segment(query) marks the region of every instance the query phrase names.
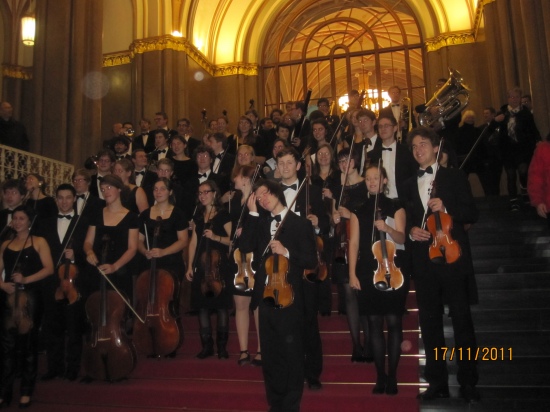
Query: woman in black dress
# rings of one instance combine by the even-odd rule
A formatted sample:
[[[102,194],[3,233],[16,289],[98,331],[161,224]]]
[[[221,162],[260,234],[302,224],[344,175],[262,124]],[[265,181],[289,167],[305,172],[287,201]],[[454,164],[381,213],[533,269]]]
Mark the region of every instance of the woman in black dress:
[[[341,172],[339,181],[330,187],[333,199],[333,207],[332,218],[335,225],[335,255],[339,250],[346,240],[348,222],[351,217],[351,211],[359,207],[368,198],[368,192],[365,182],[359,173],[361,157],[361,152],[355,149],[350,153],[350,148],[345,148],[338,153],[338,161]],[[368,320],[366,316],[360,315],[358,305],[357,296],[354,290],[350,287],[348,269],[342,262],[342,257],[337,257],[333,263],[332,270],[333,280],[338,284],[339,298],[339,312],[345,310],[353,346],[351,359],[352,363],[372,361],[371,348],[369,343]],[[364,345],[361,345],[360,326],[362,326],[364,333]],[[344,309],[340,305],[341,300],[345,302]]]
[[[30,229],[36,213],[27,207],[19,205],[14,211],[11,225],[16,234],[12,240],[7,240],[2,244],[0,252],[0,273],[5,269],[6,277],[5,282],[0,278],[0,288],[6,295],[6,306],[2,311],[3,320],[1,334],[1,342],[3,358],[2,363],[3,368],[0,383],[0,409],[9,406],[12,396],[13,383],[17,375],[21,375],[20,408],[26,408],[30,405],[37,374],[37,343],[42,307],[40,298],[43,279],[53,274],[54,267],[49,247],[44,238],[30,235]],[[28,303],[22,309],[29,312],[27,318],[20,322],[15,310],[15,295],[16,291],[20,305],[26,298]]]
[[[210,316],[210,310],[217,310],[217,331],[216,340],[219,359],[227,359],[229,355],[226,348],[229,330],[228,319],[228,311],[231,306],[232,297],[230,283],[233,279],[227,259],[232,224],[229,213],[222,208],[219,200],[220,196],[219,189],[214,181],[207,180],[199,186],[197,195],[199,201],[197,212],[193,218],[195,227],[190,241],[188,254],[190,264],[186,274],[186,279],[192,282],[191,297],[191,308],[199,311],[199,321],[202,350],[197,354],[197,358],[202,359],[214,355],[212,332]],[[210,287],[213,272],[217,272],[218,279],[224,286],[217,296]],[[216,259],[219,265],[212,264]],[[209,273],[204,273],[210,268]]]
[[[180,185],[184,186],[188,180],[196,177],[198,170],[196,162],[191,158],[186,155],[187,142],[183,136],[173,136],[170,144],[171,150],[169,156],[173,163],[174,176]]]
[[[388,238],[398,244],[404,244],[406,238],[405,234],[406,214],[398,199],[387,198],[383,193],[388,181],[385,169],[380,169],[375,165],[371,165],[366,170],[366,181],[369,193],[369,198],[363,205],[352,213],[350,224],[349,263],[349,284],[352,289],[359,291],[359,302],[360,312],[368,316],[370,338],[377,374],[377,381],[373,390],[373,394],[383,394],[394,395],[398,393],[396,374],[401,351],[402,335],[402,321],[408,289],[408,280],[405,276],[404,283],[399,289],[383,291],[376,289],[373,282],[373,274],[376,270],[378,264],[373,254],[371,241],[373,228],[376,227],[375,240],[379,238],[380,231],[386,232]],[[404,262],[403,250],[397,250],[395,265],[399,268]],[[378,209],[383,219],[377,219],[374,223],[374,210],[377,192],[378,194]],[[386,343],[383,329],[385,319],[388,332],[388,342]],[[385,364],[386,346],[388,350],[388,362],[387,375]],[[387,224],[390,217],[392,225]]]
[[[124,207],[138,215],[149,207],[148,201],[144,189],[136,185],[135,184],[135,168],[134,163],[130,160],[125,158],[116,161],[113,170],[113,174],[119,177],[129,190],[121,193],[121,201]]]
[[[121,191],[127,190],[120,178],[114,175],[108,175],[103,178],[100,185],[106,204],[105,208],[98,210],[97,214],[91,218],[83,249],[86,254],[88,263],[94,266],[98,266],[113,282],[118,288],[128,296],[132,297],[132,274],[128,269],[128,264],[134,257],[137,252],[139,220],[138,215],[130,211],[121,204]],[[89,280],[91,292],[99,289],[100,275],[94,267]],[[109,242],[108,252],[104,263],[100,261],[105,240]]]
[[[52,197],[46,195],[45,189],[46,191],[47,183],[43,177],[35,173],[31,173],[26,176],[25,187],[27,191],[27,200],[25,204],[36,211],[37,215],[37,220],[33,226],[35,227],[40,224],[40,221],[51,216],[56,216],[58,210],[55,201]]]
[[[256,169],[249,165],[244,165],[239,169],[239,173],[233,179],[236,191],[231,200],[231,219],[234,232],[232,235],[233,242],[230,260],[233,269],[232,273],[236,274],[238,270],[237,264],[234,259],[234,251],[239,248],[239,240],[240,232],[248,215],[248,211],[246,203],[252,191],[252,182]],[[251,358],[248,349],[250,318],[250,305],[253,286],[249,278],[244,288],[239,288],[235,287],[235,280],[231,284],[235,305],[235,316],[237,333],[240,349],[240,356],[238,362],[240,366],[251,363]],[[258,342],[256,354],[252,362],[253,366],[261,366],[261,351],[259,337],[258,309],[253,311]]]

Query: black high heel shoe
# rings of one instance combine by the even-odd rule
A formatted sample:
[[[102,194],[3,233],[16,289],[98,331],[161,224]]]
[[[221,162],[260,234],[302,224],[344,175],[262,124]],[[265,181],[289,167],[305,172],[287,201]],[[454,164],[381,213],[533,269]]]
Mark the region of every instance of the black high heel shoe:
[[[376,383],[374,387],[373,386],[372,394],[383,394],[385,393],[386,385],[386,380],[387,380],[386,376],[383,376],[378,378]]]
[[[250,363],[250,360],[251,358],[249,353],[248,350],[243,350],[245,351],[240,351],[240,355],[241,357],[244,353],[245,354],[247,355],[243,358],[240,358],[238,361],[238,365],[241,366],[245,365]]]

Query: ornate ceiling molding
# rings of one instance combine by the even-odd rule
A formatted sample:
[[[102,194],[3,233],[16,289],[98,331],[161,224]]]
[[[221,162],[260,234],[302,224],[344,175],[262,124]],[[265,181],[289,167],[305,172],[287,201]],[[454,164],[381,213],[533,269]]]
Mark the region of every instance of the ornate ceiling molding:
[[[172,50],[184,52],[202,67],[206,72],[215,77],[244,74],[250,76],[258,76],[258,65],[253,63],[242,63],[238,62],[229,64],[225,64],[216,66],[209,62],[205,56],[191,43],[184,38],[179,38],[169,35],[165,35],[151,38],[137,40],[132,43],[128,51],[108,54],[105,54],[103,58],[103,67],[111,67],[131,63],[136,54],[141,54],[155,51]]]
[[[444,47],[466,44],[471,43],[475,43],[475,37],[472,31],[463,32],[445,33],[430,39],[426,40],[424,44],[427,52],[431,52],[436,51]]]
[[[10,78],[26,80],[32,80],[32,67],[25,67],[16,65],[4,64],[2,66],[2,76]]]

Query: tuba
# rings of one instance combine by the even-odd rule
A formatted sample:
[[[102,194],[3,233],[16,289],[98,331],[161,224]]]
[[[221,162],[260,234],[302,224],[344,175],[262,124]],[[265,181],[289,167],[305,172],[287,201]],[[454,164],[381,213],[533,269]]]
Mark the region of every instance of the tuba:
[[[456,70],[449,68],[450,77],[447,81],[440,89],[435,92],[433,97],[427,102],[425,111],[419,115],[419,121],[422,126],[431,126],[440,119],[446,121],[453,118],[463,110],[468,103],[469,97],[468,88],[463,85],[463,79],[460,73]],[[438,108],[435,116],[431,113],[430,109],[436,107]]]

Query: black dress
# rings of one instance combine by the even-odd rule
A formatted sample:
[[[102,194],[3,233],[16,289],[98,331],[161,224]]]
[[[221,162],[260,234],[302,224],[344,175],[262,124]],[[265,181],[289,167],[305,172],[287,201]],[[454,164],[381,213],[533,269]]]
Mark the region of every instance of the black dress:
[[[160,224],[160,229],[159,236],[157,240],[157,247],[161,249],[167,248],[178,240],[177,232],[187,230],[188,226],[188,221],[184,213],[181,209],[174,207],[169,218],[163,219]],[[171,272],[177,279],[181,280],[185,272],[185,268],[183,260],[182,251],[176,253],[164,256],[156,259],[157,268],[165,269]],[[151,210],[150,208],[140,214],[140,233],[145,233],[144,224],[147,228],[147,235],[152,249],[156,220],[150,218]],[[150,267],[150,261],[147,261],[147,267]]]
[[[37,350],[38,330],[43,309],[41,293],[42,280],[24,286],[29,303],[27,307],[34,324],[29,333],[20,335],[15,327],[7,329],[8,321],[11,317],[11,311],[8,306],[3,309],[4,324],[1,332],[2,336],[1,342],[3,358],[2,362],[3,368],[0,383],[0,398],[6,400],[11,398],[13,384],[17,374],[17,368],[21,375],[21,386],[20,395],[32,396],[37,376]],[[21,253],[19,260],[22,276],[27,277],[41,270],[43,266],[39,255],[32,244],[33,239],[31,236],[31,246],[25,248]],[[6,247],[3,254],[6,277],[12,273],[20,251],[16,251]]]
[[[359,245],[359,251],[356,274],[360,282],[361,288],[358,301],[360,314],[365,315],[384,315],[391,314],[402,315],[404,312],[405,302],[409,288],[408,285],[408,278],[403,272],[404,278],[404,284],[399,289],[390,291],[380,291],[374,287],[373,280],[373,275],[377,268],[378,264],[372,252],[372,246],[371,241],[372,237],[375,196],[371,196],[360,208],[354,211],[359,221],[360,240]],[[383,217],[394,217],[396,211],[402,207],[397,199],[390,199],[381,194],[379,197],[379,206]],[[403,258],[403,251],[398,250],[394,261],[397,267],[401,269]],[[379,233],[376,229],[375,240],[379,240]]]
[[[192,282],[191,301],[191,307],[195,309],[229,309],[232,305],[232,290],[231,285],[233,281],[233,274],[231,273],[227,257],[228,247],[218,242],[203,237],[203,233],[205,229],[205,222],[202,213],[194,216],[195,230],[197,237],[197,247],[193,266],[194,274]],[[201,256],[206,250],[207,242],[209,242],[209,248],[220,251],[220,260],[219,271],[221,279],[225,281],[225,286],[218,297],[205,297],[201,292],[201,283],[205,275],[201,262]],[[224,225],[231,221],[229,213],[222,208],[211,220],[211,229],[215,236],[219,236],[226,237],[230,235],[225,230]]]
[[[96,215],[90,220],[90,225],[95,227],[95,234],[93,250],[101,264],[102,263],[103,239],[106,234],[108,238],[107,254],[105,262],[111,264],[117,261],[128,249],[128,243],[129,229],[139,229],[139,216],[132,212],[128,212],[120,222],[115,226],[105,226],[103,219],[103,209],[100,209]],[[132,296],[132,276],[135,273],[130,273],[129,267],[130,263],[122,267],[116,272],[109,276],[115,285],[128,296]],[[94,268],[90,277],[91,287],[91,291],[99,290],[100,273]]]
[[[137,203],[136,196],[137,190],[140,188],[137,186],[130,190],[129,189],[122,191],[123,195],[121,197],[121,202],[123,206],[132,212],[138,215],[140,214],[139,209]]]
[[[195,178],[198,172],[198,167],[195,161],[191,159],[185,160],[177,160],[172,158],[174,165],[174,173],[175,179],[180,185],[184,186],[187,181],[192,178]]]

